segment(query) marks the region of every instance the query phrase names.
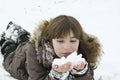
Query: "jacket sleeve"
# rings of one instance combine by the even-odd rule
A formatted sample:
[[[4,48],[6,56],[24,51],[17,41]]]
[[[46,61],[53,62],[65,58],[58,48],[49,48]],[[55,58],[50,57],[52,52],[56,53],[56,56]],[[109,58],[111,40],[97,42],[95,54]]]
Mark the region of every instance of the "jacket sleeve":
[[[20,44],[15,51],[16,52],[13,52],[8,55],[3,63],[3,65],[6,71],[10,73],[10,75],[14,77],[15,78],[22,80],[27,80],[28,79],[28,75],[27,72],[25,68],[25,59],[26,61],[25,56],[27,55],[23,52],[26,51],[23,49],[25,49],[24,45],[26,44]]]
[[[27,53],[27,68],[29,76],[28,80],[49,80],[44,78],[48,78],[47,77],[49,73],[49,71],[47,71],[43,66],[41,62],[40,64],[38,60],[37,59],[37,55],[33,44],[28,44],[29,48],[28,46]]]

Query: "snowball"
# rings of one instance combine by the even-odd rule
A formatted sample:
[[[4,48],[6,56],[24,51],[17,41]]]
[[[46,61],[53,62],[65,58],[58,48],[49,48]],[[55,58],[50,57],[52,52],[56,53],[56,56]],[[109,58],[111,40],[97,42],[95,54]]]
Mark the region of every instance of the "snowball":
[[[64,57],[60,58],[56,58],[53,60],[53,64],[59,65],[59,66],[64,64],[68,62],[72,62],[72,66],[76,65],[82,61],[86,61],[84,60],[86,59],[82,58],[82,54],[77,55],[77,52],[74,52],[72,53],[68,56],[66,58]]]

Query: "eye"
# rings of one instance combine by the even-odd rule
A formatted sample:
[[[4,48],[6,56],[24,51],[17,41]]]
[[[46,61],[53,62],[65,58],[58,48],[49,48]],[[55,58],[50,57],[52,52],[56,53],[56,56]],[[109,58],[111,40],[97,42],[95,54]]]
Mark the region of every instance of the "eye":
[[[65,41],[63,40],[57,40],[57,42],[62,43]]]
[[[77,40],[70,40],[70,42],[77,42]]]

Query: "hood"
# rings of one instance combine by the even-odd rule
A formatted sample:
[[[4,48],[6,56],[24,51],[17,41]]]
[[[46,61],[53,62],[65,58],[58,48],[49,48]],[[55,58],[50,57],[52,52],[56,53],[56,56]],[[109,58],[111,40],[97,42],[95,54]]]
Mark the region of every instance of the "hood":
[[[89,34],[88,34],[84,32],[83,39],[83,46],[86,53],[85,54],[86,57],[88,62],[90,63],[91,67],[96,68],[99,63],[100,62],[103,51],[102,50],[102,45],[99,39],[97,39],[99,38],[93,35]]]
[[[39,43],[41,38],[41,34],[43,27],[47,26],[49,23],[48,21],[43,21],[39,23],[35,28],[32,35],[31,36],[30,41],[34,43],[35,44],[35,48],[37,52],[39,51],[40,47]]]
[[[84,32],[83,33],[82,48],[83,46],[85,51],[85,55],[86,57],[88,62],[92,64],[93,63],[94,64],[95,63],[96,65],[97,61],[98,63],[101,57],[102,50],[102,46],[99,40],[96,36],[89,34],[88,34]],[[32,35],[30,40],[35,44],[35,48],[37,52],[41,49],[40,45],[39,44],[41,43],[39,43],[41,39],[41,34],[42,28],[48,25],[49,23],[49,21],[42,21],[44,22],[40,22],[39,25],[38,24],[34,31]]]

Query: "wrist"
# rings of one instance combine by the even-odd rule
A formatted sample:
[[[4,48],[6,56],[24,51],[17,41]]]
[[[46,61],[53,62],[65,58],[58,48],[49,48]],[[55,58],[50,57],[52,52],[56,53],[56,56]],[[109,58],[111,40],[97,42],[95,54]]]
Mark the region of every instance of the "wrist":
[[[77,70],[73,68],[71,71],[71,74],[74,75],[81,75],[85,74],[88,70],[88,63],[87,63],[84,68],[83,70]]]
[[[69,72],[66,72],[62,73],[64,72],[59,72],[55,71],[52,69],[49,74],[50,76],[51,77],[58,80],[65,80],[69,74]]]

